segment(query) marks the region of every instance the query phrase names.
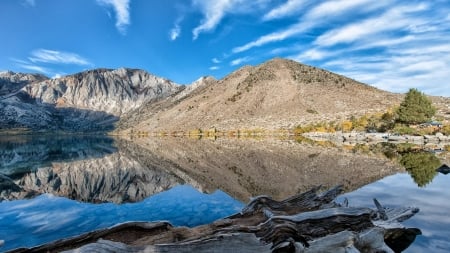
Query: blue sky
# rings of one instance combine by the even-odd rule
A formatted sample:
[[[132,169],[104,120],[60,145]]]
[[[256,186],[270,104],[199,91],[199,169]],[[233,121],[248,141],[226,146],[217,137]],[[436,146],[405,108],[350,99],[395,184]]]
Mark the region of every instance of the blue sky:
[[[10,70],[18,72],[37,72],[52,77],[70,74],[93,68],[113,68],[126,67],[143,69],[181,84],[188,84],[204,75],[210,75],[221,78],[244,65],[255,65],[275,57],[284,57],[339,73],[382,89],[394,92],[405,92],[412,86],[428,94],[450,96],[450,0],[330,0],[326,1],[310,0],[0,0],[0,26],[2,33],[0,48],[0,70]]]

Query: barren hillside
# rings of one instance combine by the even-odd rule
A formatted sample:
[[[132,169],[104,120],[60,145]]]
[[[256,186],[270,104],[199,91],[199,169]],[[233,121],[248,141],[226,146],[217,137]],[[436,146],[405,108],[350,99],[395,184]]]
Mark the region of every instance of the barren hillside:
[[[386,109],[400,102],[402,96],[377,89],[331,72],[284,59],[274,59],[256,67],[246,66],[236,71],[219,81],[210,80],[205,84],[200,86],[185,97],[177,100],[174,95],[171,100],[145,106],[138,112],[133,112],[139,116],[129,116],[122,119],[118,126],[120,131],[130,131],[130,129],[141,131],[163,131],[202,129],[215,127],[219,129],[253,128],[275,129],[295,126],[310,121],[333,120],[353,115],[363,114]]]

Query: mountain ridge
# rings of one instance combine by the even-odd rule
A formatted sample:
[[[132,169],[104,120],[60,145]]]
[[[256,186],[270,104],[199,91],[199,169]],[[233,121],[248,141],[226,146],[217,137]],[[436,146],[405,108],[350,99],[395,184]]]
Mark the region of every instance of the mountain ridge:
[[[148,120],[132,122],[127,122],[126,126],[135,125],[132,129],[139,131],[166,131],[191,130],[201,128],[237,129],[254,128],[276,129],[293,127],[306,121],[336,119],[335,114],[342,118],[355,113],[363,114],[373,110],[385,110],[396,102],[400,101],[400,95],[381,90],[331,72],[302,64],[289,60],[277,58],[256,66],[245,66],[233,72],[221,79],[211,83],[196,94],[178,101],[169,108],[158,110],[153,109],[151,116],[141,115],[140,118],[148,118]],[[121,119],[118,124],[118,130],[126,132],[131,129],[122,128],[123,121]],[[307,113],[312,110],[316,113]]]
[[[28,75],[26,80],[19,84],[10,80],[16,80],[18,74],[11,72],[5,72],[1,78],[5,92],[0,98],[0,128],[27,128],[35,130],[95,131],[109,131],[114,128],[114,124],[120,116],[136,108],[149,101],[164,98],[185,88],[167,79],[155,76],[143,70],[122,68],[113,70],[100,68],[58,78],[50,79],[39,76],[33,79],[33,75]]]
[[[187,131],[197,129],[217,128],[225,130],[234,129],[269,129],[291,128],[302,124],[321,121],[338,121],[354,116],[383,111],[401,102],[403,94],[395,94],[316,67],[281,58],[275,58],[255,66],[243,66],[219,80],[206,76],[200,78],[189,85],[181,85],[139,69],[124,68],[114,69],[98,68],[58,78],[50,79],[42,75],[7,72],[0,73],[0,129],[23,127],[35,130],[95,131],[111,131],[115,134],[128,134],[132,132]],[[450,105],[449,99],[443,98],[433,98],[443,107]]]

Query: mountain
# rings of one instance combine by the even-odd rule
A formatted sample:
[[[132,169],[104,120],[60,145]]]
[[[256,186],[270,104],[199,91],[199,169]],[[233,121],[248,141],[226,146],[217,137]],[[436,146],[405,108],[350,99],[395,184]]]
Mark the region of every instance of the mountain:
[[[31,198],[44,193],[48,193],[86,202],[110,202],[119,203],[140,201],[149,196],[166,190],[180,184],[190,184],[202,190],[201,186],[183,173],[177,171],[178,166],[169,161],[164,160],[149,152],[143,152],[132,143],[121,140],[114,140],[106,136],[89,137],[71,136],[38,137],[31,135],[18,138],[0,138],[0,201]]]
[[[121,68],[116,70],[102,69],[96,69],[61,78],[54,79],[27,86],[24,89],[30,96],[43,103],[55,105],[58,107],[71,107],[105,112],[112,115],[119,116],[127,112],[139,107],[144,103],[149,101],[166,97],[180,90],[181,86],[166,79],[157,77],[142,70]]]
[[[0,129],[25,128],[36,130],[97,131],[113,131],[117,134],[125,134],[135,131],[147,132],[172,131],[184,131],[214,128],[222,130],[251,129],[272,129],[291,128],[299,125],[323,121],[341,121],[350,117],[384,111],[400,103],[403,95],[390,93],[337,74],[290,60],[276,58],[256,66],[244,66],[220,80],[209,77],[203,77],[187,86],[177,84],[167,79],[157,77],[142,70],[121,68],[116,70],[106,69],[95,69],[59,78],[49,79],[43,76],[8,72],[0,72]],[[448,110],[450,102],[448,98],[431,97],[440,114],[448,117]]]
[[[48,79],[48,78],[42,75],[38,74],[31,74],[17,73],[9,71],[5,71],[7,72],[0,72],[0,97],[4,96],[5,95],[11,94],[18,91],[26,85],[33,82],[43,81]]]
[[[142,131],[168,131],[216,128],[221,129],[253,129],[258,128],[271,129],[288,128],[307,122],[312,122],[344,119],[350,116],[385,110],[400,101],[401,95],[386,92],[348,78],[317,68],[301,64],[294,61],[276,58],[260,65],[254,67],[246,66],[217,81],[211,80],[199,87],[188,95],[176,100],[172,99],[170,105],[162,103],[142,106],[147,110],[141,110],[138,117],[129,115],[118,122],[118,130],[124,132],[133,130]]]
[[[120,68],[116,70],[102,69],[91,70],[60,78],[50,79],[37,75],[23,75],[11,72],[5,72],[0,75],[0,89],[3,93],[0,97],[0,128],[17,128],[22,127],[37,130],[61,130],[78,131],[101,130],[112,130],[114,124],[120,116],[149,102],[158,100],[181,91],[184,87],[166,79],[157,77],[142,70]]]
[[[127,130],[134,129],[140,123],[148,121],[151,121],[156,118],[156,115],[162,112],[167,111],[176,106],[183,101],[202,92],[205,89],[211,85],[218,81],[211,76],[206,76],[200,78],[192,83],[191,85],[185,86],[185,89],[166,98],[158,101],[151,101],[147,103],[135,110],[131,111],[122,117],[119,122],[115,125],[116,129],[123,130]]]

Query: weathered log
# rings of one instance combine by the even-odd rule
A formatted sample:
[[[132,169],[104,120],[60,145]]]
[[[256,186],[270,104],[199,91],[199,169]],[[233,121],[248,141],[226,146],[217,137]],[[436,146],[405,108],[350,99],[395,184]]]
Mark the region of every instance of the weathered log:
[[[291,214],[331,207],[338,206],[333,201],[337,196],[343,192],[342,186],[335,187],[321,194],[317,194],[321,187],[318,186],[302,194],[296,195],[281,201],[276,201],[267,196],[259,196],[250,201],[237,216],[231,216],[232,219],[241,216],[252,215],[256,212],[263,210],[268,210],[272,213],[281,214]]]
[[[333,201],[338,194],[343,191],[341,187],[337,187],[318,195],[319,186],[309,191],[281,201],[276,201],[266,196],[261,196],[254,199],[239,213],[212,223],[192,228],[180,227],[173,227],[169,224],[164,222],[154,223],[126,223],[107,229],[99,230],[66,240],[62,240],[30,249],[20,249],[12,252],[60,252],[66,250],[70,252],[262,252],[393,252],[408,246],[418,234],[417,230],[405,229],[400,223],[419,211],[415,208],[398,208],[394,209],[383,207],[378,201],[374,200],[376,209],[348,207],[348,203],[341,205]],[[397,240],[405,240],[398,244]]]

